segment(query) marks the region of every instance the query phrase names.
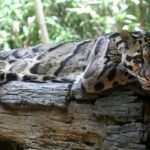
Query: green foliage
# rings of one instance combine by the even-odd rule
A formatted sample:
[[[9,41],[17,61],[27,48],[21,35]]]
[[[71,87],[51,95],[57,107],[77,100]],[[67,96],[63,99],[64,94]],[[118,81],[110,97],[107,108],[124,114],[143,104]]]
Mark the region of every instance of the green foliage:
[[[36,44],[40,42],[39,37],[37,42],[38,32],[38,24],[35,17],[34,12],[34,4],[32,1],[26,0],[1,0],[0,5],[0,10],[1,8],[0,15],[0,46],[1,50],[2,48],[6,49],[8,48],[23,47],[21,46]]]
[[[148,25],[150,19],[148,14],[149,12],[150,4],[149,0],[87,0],[42,0],[43,4],[46,22],[49,34],[50,42],[57,42],[69,40],[77,40],[89,38],[94,38],[104,33],[119,31],[122,29],[127,29],[132,31],[142,29],[150,29],[149,24]],[[35,11],[35,7],[34,0],[0,0],[0,50],[4,49],[15,48],[32,45],[35,45],[41,42],[41,39],[39,33],[39,26],[36,18]],[[144,11],[138,6],[141,6],[145,8]]]

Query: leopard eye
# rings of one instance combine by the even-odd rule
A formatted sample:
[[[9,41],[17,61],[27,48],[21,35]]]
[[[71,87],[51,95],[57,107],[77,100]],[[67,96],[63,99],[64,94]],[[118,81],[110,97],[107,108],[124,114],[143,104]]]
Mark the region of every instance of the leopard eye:
[[[143,61],[143,59],[141,55],[137,55],[133,57],[134,62],[137,63],[142,63]]]

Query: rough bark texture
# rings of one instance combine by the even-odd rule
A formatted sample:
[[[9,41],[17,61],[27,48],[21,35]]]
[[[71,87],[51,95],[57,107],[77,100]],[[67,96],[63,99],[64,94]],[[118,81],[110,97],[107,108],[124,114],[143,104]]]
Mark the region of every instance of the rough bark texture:
[[[14,81],[6,84],[0,87],[0,99],[1,103],[0,108],[0,149],[6,149],[6,145],[13,150],[23,150],[21,149],[30,150],[150,150],[150,140],[149,135],[150,127],[150,111],[149,96],[145,95],[145,93],[138,92],[139,88],[135,88],[135,84],[105,92],[100,95],[92,95],[83,93],[76,88],[74,92],[70,92],[71,86],[66,83],[26,83]]]

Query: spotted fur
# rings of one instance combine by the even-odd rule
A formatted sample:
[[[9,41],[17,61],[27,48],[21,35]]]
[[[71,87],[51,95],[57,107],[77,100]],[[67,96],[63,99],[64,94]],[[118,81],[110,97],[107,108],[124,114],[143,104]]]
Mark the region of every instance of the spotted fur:
[[[39,45],[34,47],[17,49],[12,51],[4,51],[0,53],[0,84],[2,84],[12,80],[31,81],[40,82],[44,82],[48,80],[57,82],[62,81],[70,82],[74,82],[74,85],[79,84],[85,91],[94,93],[102,91],[120,85],[124,85],[137,79],[139,80],[143,88],[150,89],[150,47],[150,32],[134,32],[130,33],[127,31],[123,31],[119,33],[113,33],[105,35],[94,40],[87,40],[79,42],[67,42],[54,45],[47,44],[45,45]]]

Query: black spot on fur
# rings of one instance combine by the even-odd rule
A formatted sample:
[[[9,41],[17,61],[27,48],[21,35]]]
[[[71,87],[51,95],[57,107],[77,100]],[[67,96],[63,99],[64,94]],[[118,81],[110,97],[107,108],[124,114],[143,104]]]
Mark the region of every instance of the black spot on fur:
[[[46,52],[37,57],[37,60],[41,60],[43,58],[48,54]]]
[[[10,51],[2,51],[4,52],[0,52],[0,60],[3,60],[9,57],[11,53]]]
[[[3,72],[1,75],[0,73],[0,79],[1,81],[4,80],[5,75],[4,74]]]
[[[7,58],[0,55],[0,60],[3,60]]]
[[[128,65],[130,66],[127,67],[131,70],[133,70],[133,66]]]
[[[63,45],[69,43],[67,42],[63,42],[61,43],[56,45],[48,49],[48,52],[52,51]]]
[[[147,42],[147,38],[145,36],[144,41]]]
[[[41,63],[38,63],[36,64],[30,69],[31,73],[36,74],[38,74],[38,68],[40,64]]]
[[[140,49],[138,49],[137,52],[140,53]]]
[[[15,60],[11,60],[7,62],[10,64],[11,64],[17,61]]]
[[[142,40],[140,40],[138,41],[140,45],[142,44]]]
[[[127,76],[130,74],[127,72],[123,72],[124,75]]]
[[[113,83],[113,87],[116,87],[120,84],[116,81],[114,82]]]
[[[16,50],[12,53],[13,56],[18,59],[22,57],[23,56],[20,56],[18,52],[19,50],[20,49]]]
[[[131,75],[130,76],[129,74],[128,79],[135,79],[135,77]]]
[[[128,55],[126,55],[126,59],[129,63],[132,59],[132,57]]]
[[[143,35],[144,34],[140,31],[135,31],[131,33],[133,37],[137,38],[141,38]]]
[[[116,47],[117,47],[124,42],[121,40],[116,43]]]
[[[43,79],[43,81],[55,79],[54,77],[46,76],[44,76]]]
[[[132,68],[134,67],[130,65],[124,64],[125,68],[129,69],[130,70],[134,69]]]
[[[108,39],[115,38],[121,34],[119,33],[115,32],[117,33],[114,33],[108,37],[110,38]]]
[[[28,75],[26,75],[23,77],[23,81],[31,81],[35,79],[37,79],[37,77]]]
[[[97,83],[96,83],[94,87],[96,91],[97,90],[103,90],[104,88],[104,83],[103,82],[99,82]]]
[[[81,88],[84,92],[86,90],[83,83],[81,83]]]
[[[85,70],[87,66],[84,65],[82,68],[83,72]]]
[[[114,79],[116,72],[116,68],[112,68],[108,73],[107,77],[109,81],[112,81]]]
[[[36,47],[35,47],[32,49],[33,53],[38,53],[39,52],[39,48],[40,46]]]
[[[106,55],[105,57],[106,59],[105,64],[107,64],[110,60],[110,56]]]
[[[6,76],[6,77],[8,81],[17,80],[18,79],[17,74],[13,73],[8,73]]]

